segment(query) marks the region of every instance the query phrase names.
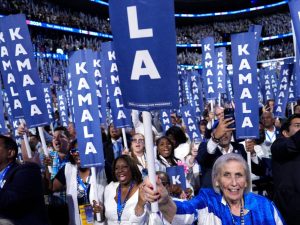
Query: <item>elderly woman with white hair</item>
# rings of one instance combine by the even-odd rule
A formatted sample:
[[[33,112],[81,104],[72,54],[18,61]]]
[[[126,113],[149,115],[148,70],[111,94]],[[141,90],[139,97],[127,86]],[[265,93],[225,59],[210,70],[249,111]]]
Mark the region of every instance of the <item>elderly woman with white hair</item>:
[[[250,173],[246,162],[239,154],[229,153],[218,158],[214,164],[212,173],[213,189],[201,189],[198,195],[191,200],[181,202],[173,201],[159,179],[157,181],[157,191],[153,191],[151,183],[147,179],[140,188],[140,192],[144,194],[146,201],[153,202],[158,200],[160,210],[166,220],[173,224],[193,224],[194,221],[198,220],[198,224],[213,225],[262,225],[280,225],[285,224],[279,212],[273,203],[265,197],[249,192],[250,188]]]

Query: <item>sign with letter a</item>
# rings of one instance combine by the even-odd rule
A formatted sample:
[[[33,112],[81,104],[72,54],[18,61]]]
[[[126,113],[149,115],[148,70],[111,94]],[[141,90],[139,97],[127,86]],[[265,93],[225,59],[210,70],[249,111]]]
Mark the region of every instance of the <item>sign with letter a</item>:
[[[148,1],[126,0],[110,0],[109,4],[110,18],[118,67],[120,76],[120,81],[125,107],[129,109],[146,110],[177,108],[179,103],[177,78],[176,39],[174,13],[174,1],[168,1],[154,0]]]

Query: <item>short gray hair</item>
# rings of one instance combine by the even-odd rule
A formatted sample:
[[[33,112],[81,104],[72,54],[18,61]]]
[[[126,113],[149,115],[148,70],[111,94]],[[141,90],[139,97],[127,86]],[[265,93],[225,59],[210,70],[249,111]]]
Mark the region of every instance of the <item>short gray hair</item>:
[[[213,188],[217,193],[221,193],[221,192],[220,188],[216,185],[216,180],[220,177],[220,173],[223,166],[230,161],[235,161],[239,162],[243,166],[246,176],[247,187],[245,189],[244,193],[248,193],[250,191],[251,181],[251,176],[249,168],[247,163],[241,155],[236,153],[229,153],[219,157],[215,162],[213,166],[212,173],[212,182]]]

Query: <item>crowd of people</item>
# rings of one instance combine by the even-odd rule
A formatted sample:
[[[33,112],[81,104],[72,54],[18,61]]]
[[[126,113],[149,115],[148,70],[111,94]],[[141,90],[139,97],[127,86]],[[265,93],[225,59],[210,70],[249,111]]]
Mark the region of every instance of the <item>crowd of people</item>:
[[[164,224],[228,224],[232,221],[236,224],[284,224],[293,225],[299,224],[299,184],[296,172],[299,166],[300,141],[300,105],[294,105],[293,114],[286,119],[278,121],[273,116],[274,100],[269,100],[267,104],[260,109],[259,139],[236,140],[234,133],[236,128],[229,126],[235,122],[230,118],[225,118],[223,107],[217,106],[211,111],[208,104],[198,123],[202,141],[190,139],[186,132],[186,128],[180,115],[175,112],[171,114],[172,126],[164,132],[158,122],[153,122],[153,142],[155,157],[155,168],[157,175],[157,190],[153,190],[153,186],[148,178],[148,168],[142,117],[135,109],[132,113],[132,127],[126,129],[126,136],[122,135],[121,129],[111,124],[107,127],[101,127],[105,163],[101,167],[91,168],[82,167],[77,143],[82,139],[76,135],[75,123],[70,122],[67,128],[61,126],[57,116],[53,130],[44,128],[49,155],[42,152],[40,136],[36,129],[27,129],[23,123],[19,125],[17,132],[23,138],[25,133],[29,137],[30,151],[26,146],[24,139],[21,140],[20,152],[16,143],[11,137],[0,135],[0,222],[5,221],[9,224],[51,224],[55,225],[64,224],[148,224],[151,217],[150,203],[158,200],[162,220]],[[186,187],[174,183],[168,174],[168,168],[183,166]],[[247,163],[247,154],[250,154],[251,168]],[[153,113],[153,121],[159,114]]]
[[[73,10],[51,2],[50,1],[34,0],[2,0],[1,3],[1,9],[0,13],[9,14],[13,14],[22,13],[26,15],[27,19],[32,20],[39,22],[43,22],[61,25],[61,26],[65,26],[77,28],[85,30],[100,32],[105,33],[111,33],[109,21],[105,19],[98,16],[92,15],[89,13],[85,13]]]
[[[276,40],[271,44],[267,42],[261,42],[259,48],[257,59],[259,61],[261,61],[281,58],[290,57],[294,56],[294,47],[293,43],[292,38],[287,38],[289,39],[280,39]],[[192,48],[188,49],[186,48],[183,50],[179,50],[177,56],[177,60],[178,64],[195,65],[201,65],[202,63],[202,56],[201,51],[198,51],[198,49]],[[232,64],[232,60],[230,46],[227,46],[226,51],[226,58],[227,64]]]

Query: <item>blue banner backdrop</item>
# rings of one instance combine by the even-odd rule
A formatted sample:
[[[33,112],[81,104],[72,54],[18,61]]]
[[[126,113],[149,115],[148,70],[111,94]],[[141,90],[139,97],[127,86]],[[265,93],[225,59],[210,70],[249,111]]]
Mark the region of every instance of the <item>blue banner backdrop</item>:
[[[102,66],[104,71],[103,75],[106,79],[106,82],[108,86],[108,93],[110,106],[112,114],[112,119],[114,126],[118,128],[127,127],[131,126],[131,117],[130,110],[124,108],[123,93],[120,87],[120,78],[116,61],[115,53],[113,45],[113,42],[106,42],[102,44],[102,53],[101,51]]]
[[[20,14],[0,18],[1,40],[1,56],[2,64],[1,71],[6,88],[8,92],[16,91],[19,101],[14,98],[13,103],[10,100],[14,113],[18,103],[23,112],[25,120],[29,128],[46,125],[50,123],[48,115],[42,87],[37,70],[37,65],[33,53],[33,49],[26,21],[25,15]],[[11,83],[15,83],[16,90],[12,89],[13,87],[7,84]],[[10,98],[13,94],[11,93],[7,96]],[[21,116],[21,113],[16,116]]]
[[[291,75],[293,71],[293,64],[283,64],[281,67],[281,69],[279,78],[279,82],[278,91],[275,100],[274,116],[279,118],[283,118],[287,117],[285,115],[286,107],[288,99],[288,95],[290,80]]]
[[[82,167],[103,166],[104,162],[103,147],[98,108],[97,106],[98,100],[96,93],[97,88],[95,82],[92,50],[80,50],[73,53],[69,60],[69,72],[71,73],[74,110],[76,112],[74,115],[76,123],[75,127],[77,135],[81,139],[78,139],[78,145]]]
[[[178,92],[178,85],[176,76],[177,70],[176,35],[175,29],[174,6],[174,1],[168,1],[155,0],[147,1],[125,0],[110,0],[109,7],[110,20],[113,34],[117,60],[120,75],[120,84],[122,89],[125,107],[128,108],[142,110],[149,110],[178,108],[179,103]]]
[[[231,37],[232,45],[231,47],[232,51],[233,73],[233,87],[234,91],[235,111],[236,135],[237,139],[251,138],[251,139],[259,137],[259,128],[258,95],[257,88],[258,84],[257,77],[257,68],[255,52],[255,45],[254,32],[244,32],[246,33],[232,34]]]

